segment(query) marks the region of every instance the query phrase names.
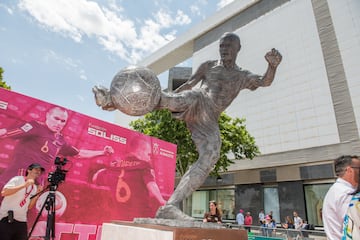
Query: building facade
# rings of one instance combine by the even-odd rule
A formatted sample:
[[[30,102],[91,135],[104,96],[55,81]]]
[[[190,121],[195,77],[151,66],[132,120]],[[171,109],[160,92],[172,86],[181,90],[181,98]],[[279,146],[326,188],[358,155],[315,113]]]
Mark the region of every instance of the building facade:
[[[192,59],[192,68],[196,69],[205,60],[218,59],[218,41],[223,32],[234,32],[240,36],[242,47],[237,59],[238,66],[259,74],[266,72],[267,64],[264,58],[265,53],[272,48],[278,49],[283,56],[283,61],[279,66],[272,86],[253,91],[243,90],[225,112],[232,117],[245,118],[248,131],[253,135],[262,154],[252,160],[236,161],[220,179],[208,178],[201,188],[193,194],[184,211],[193,216],[201,218],[208,207],[208,201],[214,199],[219,202],[224,212],[224,218],[233,221],[240,208],[251,212],[255,220],[260,209],[264,209],[266,214],[271,211],[277,222],[283,222],[286,215],[292,215],[292,211],[297,211],[301,217],[318,226],[322,226],[321,211],[323,198],[335,178],[332,160],[343,154],[360,154],[359,128],[360,122],[360,70],[358,58],[360,54],[360,0],[279,0],[275,1],[257,0],[240,0],[235,1],[142,61],[139,65],[148,66],[159,74],[190,58]]]

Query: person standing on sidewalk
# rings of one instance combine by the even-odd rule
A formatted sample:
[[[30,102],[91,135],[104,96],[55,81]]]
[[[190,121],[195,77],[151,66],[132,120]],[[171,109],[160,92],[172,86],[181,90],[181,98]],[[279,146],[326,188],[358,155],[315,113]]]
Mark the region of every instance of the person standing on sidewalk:
[[[244,220],[245,229],[249,232],[251,232],[251,226],[253,223],[253,219],[250,212],[247,212]]]
[[[28,240],[27,217],[27,213],[35,204],[38,196],[34,197],[33,196],[42,191],[42,187],[36,185],[36,179],[46,170],[39,164],[33,163],[28,166],[26,176],[16,176],[10,179],[5,185],[0,194],[5,198],[2,201],[0,208],[0,235],[2,240]]]
[[[343,221],[350,202],[352,197],[351,193],[355,192],[358,185],[359,179],[360,160],[358,156],[344,155],[335,159],[334,163],[335,173],[338,178],[335,183],[331,186],[324,199],[323,205],[322,216],[324,227],[325,232],[329,240],[337,240],[341,239],[342,233]]]

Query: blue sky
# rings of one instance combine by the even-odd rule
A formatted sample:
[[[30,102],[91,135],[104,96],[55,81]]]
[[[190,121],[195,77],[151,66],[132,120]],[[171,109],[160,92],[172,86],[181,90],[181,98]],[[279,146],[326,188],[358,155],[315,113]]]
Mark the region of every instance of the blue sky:
[[[136,63],[214,13],[233,0],[93,0],[6,0],[0,2],[0,65],[4,70],[3,79],[17,92],[71,109],[89,116],[110,122],[114,121],[114,112],[104,111],[97,107],[91,90],[93,86],[98,85],[109,87],[113,77],[119,70]],[[159,76],[162,86],[166,88],[167,74],[163,74]]]

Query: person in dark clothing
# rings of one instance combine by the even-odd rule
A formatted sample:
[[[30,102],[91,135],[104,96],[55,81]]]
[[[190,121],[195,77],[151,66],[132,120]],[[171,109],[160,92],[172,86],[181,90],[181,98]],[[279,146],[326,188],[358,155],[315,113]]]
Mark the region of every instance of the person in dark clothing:
[[[203,218],[203,222],[210,222],[217,223],[221,224],[222,222],[222,215],[220,210],[218,209],[216,201],[210,201],[209,204],[209,212],[205,213]]]

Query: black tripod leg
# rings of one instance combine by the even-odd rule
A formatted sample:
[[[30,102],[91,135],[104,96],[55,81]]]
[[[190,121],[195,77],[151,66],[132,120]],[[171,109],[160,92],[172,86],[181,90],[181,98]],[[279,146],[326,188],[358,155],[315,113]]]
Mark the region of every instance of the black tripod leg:
[[[47,221],[46,229],[46,233],[45,240],[50,240],[50,235],[51,237],[51,239],[55,239],[55,192],[50,192],[49,195],[49,207]]]
[[[29,240],[35,228],[36,224],[37,224],[40,217],[43,211],[43,210],[47,204],[48,199],[47,198],[49,197],[49,195],[44,202],[34,222],[33,226],[32,226],[28,236],[28,238]]]
[[[53,211],[52,216],[52,239],[54,240],[55,238],[55,215],[56,217],[55,212],[55,197],[54,199]]]
[[[48,240],[50,240],[50,234],[53,240],[55,236],[53,228],[54,226],[54,217],[51,212],[48,216],[47,220],[46,231],[45,239]]]

